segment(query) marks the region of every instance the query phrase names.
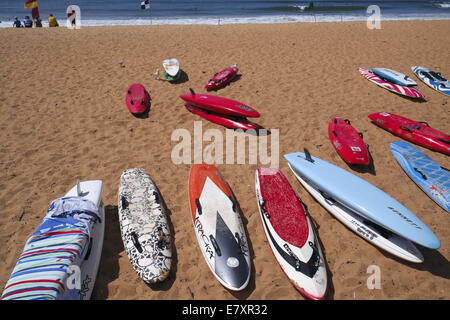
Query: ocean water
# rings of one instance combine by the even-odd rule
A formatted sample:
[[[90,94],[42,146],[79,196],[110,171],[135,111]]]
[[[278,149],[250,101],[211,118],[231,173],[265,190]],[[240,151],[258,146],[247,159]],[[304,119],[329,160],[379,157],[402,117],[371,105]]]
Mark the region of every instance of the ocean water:
[[[140,7],[141,0],[38,0],[40,13],[45,25],[48,14],[53,13],[59,21],[60,25],[65,25],[66,17],[66,8],[70,5],[78,5],[81,9],[81,26],[106,25],[134,25],[167,24],[216,24],[249,23],[318,22],[349,21],[365,21],[369,15],[366,8],[370,5],[377,5],[381,8],[382,20],[427,20],[450,19],[450,1],[441,1],[419,0],[414,1],[396,0],[383,0],[333,1],[315,0],[313,10],[302,10],[302,7],[307,6],[309,1],[244,0],[151,0],[151,8],[143,11]],[[31,15],[31,10],[23,8],[24,0],[0,0],[0,27],[11,27],[13,18],[17,16],[22,19],[26,15]]]

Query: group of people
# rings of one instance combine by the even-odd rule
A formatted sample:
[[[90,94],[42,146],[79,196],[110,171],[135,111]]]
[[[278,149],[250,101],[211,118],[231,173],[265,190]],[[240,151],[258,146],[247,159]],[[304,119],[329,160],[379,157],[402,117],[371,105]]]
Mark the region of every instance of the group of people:
[[[13,27],[18,28],[24,27],[26,28],[30,28],[34,27],[37,28],[42,27],[42,21],[39,16],[31,20],[29,16],[25,16],[24,21],[20,21],[18,17],[15,17],[15,19],[13,23]],[[57,19],[52,15],[54,14],[49,14],[48,19],[49,28],[50,27],[58,27],[59,25]]]

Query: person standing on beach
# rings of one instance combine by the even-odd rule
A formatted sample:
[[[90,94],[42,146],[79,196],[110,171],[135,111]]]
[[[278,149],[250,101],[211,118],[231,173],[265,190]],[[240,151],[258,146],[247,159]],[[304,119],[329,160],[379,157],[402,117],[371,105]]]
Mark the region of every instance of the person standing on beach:
[[[52,15],[54,14],[49,14],[48,19],[49,27],[58,27],[59,25],[56,18]]]
[[[21,28],[22,26],[22,24],[18,17],[15,17],[15,19],[13,23],[13,27],[16,28]]]
[[[25,19],[23,21],[24,27],[27,28],[32,28],[33,22],[30,18],[29,16],[25,16]]]

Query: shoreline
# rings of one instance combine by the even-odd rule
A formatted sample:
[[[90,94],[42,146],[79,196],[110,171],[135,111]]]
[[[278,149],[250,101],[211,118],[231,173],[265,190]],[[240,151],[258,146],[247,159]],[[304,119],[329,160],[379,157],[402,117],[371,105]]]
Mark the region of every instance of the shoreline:
[[[332,15],[324,15],[306,14],[300,17],[298,16],[281,16],[277,18],[265,17],[230,17],[192,18],[168,18],[132,19],[122,20],[116,19],[106,20],[94,19],[96,20],[83,19],[81,27],[95,27],[100,26],[104,27],[129,26],[151,26],[174,25],[178,26],[195,25],[223,25],[262,24],[284,24],[307,23],[333,23],[366,22],[369,16],[358,16]],[[383,18],[380,22],[411,21],[446,21],[450,20],[450,13],[443,16],[426,18],[412,17],[393,17]],[[12,28],[13,19],[10,21],[0,21],[0,29],[8,28]],[[66,19],[58,20],[60,27],[66,27]],[[48,28],[48,21],[43,21],[43,28]],[[110,21],[115,21],[112,25]]]

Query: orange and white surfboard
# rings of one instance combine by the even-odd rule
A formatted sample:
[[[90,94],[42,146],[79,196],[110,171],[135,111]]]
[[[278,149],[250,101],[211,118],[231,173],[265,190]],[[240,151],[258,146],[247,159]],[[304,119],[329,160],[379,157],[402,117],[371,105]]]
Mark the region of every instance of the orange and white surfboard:
[[[240,217],[238,204],[230,188],[214,165],[199,164],[191,167],[189,181],[189,191],[190,205],[195,233],[202,253],[210,269],[221,284],[231,290],[238,291],[243,289],[247,286],[250,276],[250,260],[247,240],[242,222]]]

